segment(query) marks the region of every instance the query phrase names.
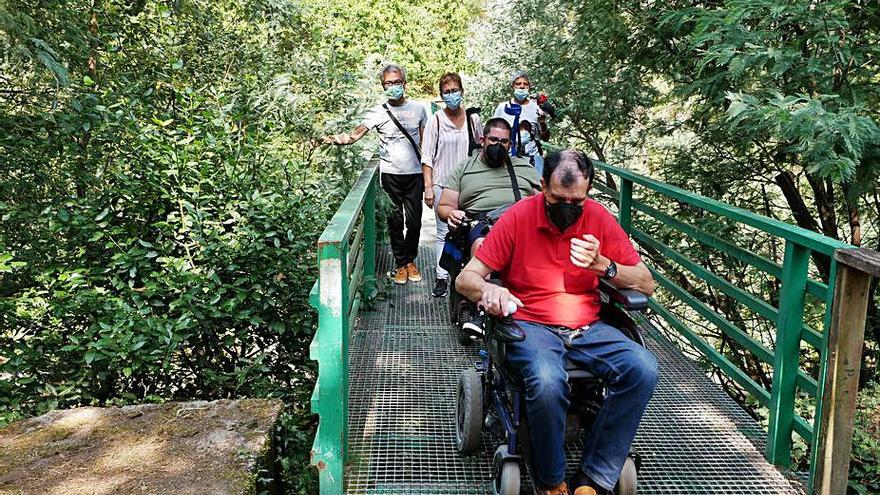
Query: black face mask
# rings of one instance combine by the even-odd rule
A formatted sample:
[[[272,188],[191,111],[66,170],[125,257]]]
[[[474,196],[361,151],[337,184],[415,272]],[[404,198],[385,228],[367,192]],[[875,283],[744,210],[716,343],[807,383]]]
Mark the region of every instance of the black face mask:
[[[507,151],[503,145],[499,143],[495,143],[485,148],[485,153],[484,158],[488,165],[493,168],[496,168],[504,165],[507,155]]]
[[[548,216],[552,223],[558,227],[560,231],[564,231],[578,220],[582,214],[584,206],[567,203],[550,203],[545,200],[545,205]]]

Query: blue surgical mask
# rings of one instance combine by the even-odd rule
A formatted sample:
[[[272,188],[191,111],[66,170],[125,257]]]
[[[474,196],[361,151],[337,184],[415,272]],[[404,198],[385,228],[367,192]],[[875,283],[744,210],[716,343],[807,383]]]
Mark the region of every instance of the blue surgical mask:
[[[402,98],[404,94],[404,88],[402,84],[400,85],[395,85],[388,87],[385,91],[385,95],[391,100],[398,100]]]
[[[462,93],[459,91],[455,91],[455,92],[447,94],[442,95],[443,100],[447,107],[453,110],[458,109],[461,103],[462,99]]]
[[[513,93],[515,101],[522,101],[528,98],[529,90],[530,89],[522,88],[515,88]]]
[[[532,137],[529,131],[524,130],[520,130],[520,143],[524,146],[531,142]]]

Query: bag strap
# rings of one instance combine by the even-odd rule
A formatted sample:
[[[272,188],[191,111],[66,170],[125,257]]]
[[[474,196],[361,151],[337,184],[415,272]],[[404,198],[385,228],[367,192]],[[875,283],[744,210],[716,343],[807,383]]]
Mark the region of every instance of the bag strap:
[[[390,110],[387,104],[383,103],[382,106],[385,109],[392,121],[403,134],[409,141],[412,146],[415,153],[419,162],[421,163],[421,154],[419,149],[411,135],[407,132]]]
[[[510,177],[511,183],[513,190],[514,198],[516,202],[520,201],[521,195],[516,177],[512,163],[512,160],[507,156],[506,162],[508,173]]]
[[[519,137],[520,118],[522,111],[522,105],[516,104],[519,108],[518,110],[514,110],[510,103],[506,103],[504,109],[504,113],[514,117],[511,127],[511,143],[510,156],[519,156],[522,146]]]
[[[482,148],[476,139],[476,135],[473,123],[472,118],[474,114],[478,114],[481,110],[480,108],[472,107],[467,109],[466,110],[466,114],[469,139],[468,154],[470,157],[474,150]]]
[[[437,138],[435,144],[435,148],[432,159],[432,164],[436,161],[436,157],[438,152],[439,146],[440,133],[439,112],[435,113],[436,123],[437,134]]]

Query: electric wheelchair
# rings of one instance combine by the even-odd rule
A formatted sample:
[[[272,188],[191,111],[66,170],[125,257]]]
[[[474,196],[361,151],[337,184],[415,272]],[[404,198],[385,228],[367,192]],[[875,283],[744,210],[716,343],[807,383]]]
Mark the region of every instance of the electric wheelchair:
[[[448,309],[450,324],[457,329],[460,344],[469,345],[480,337],[480,333],[469,332],[465,324],[469,322],[473,316],[478,313],[476,305],[464,297],[455,290],[455,283],[457,276],[470,259],[470,249],[467,237],[469,233],[478,223],[482,222],[485,227],[484,237],[503,212],[507,210],[511,205],[507,205],[491,212],[482,214],[467,212],[465,218],[460,226],[450,232],[447,238],[441,265],[449,274]]]
[[[522,379],[506,365],[505,357],[506,343],[524,340],[526,335],[511,317],[497,318],[482,313],[485,331],[482,337],[484,348],[479,351],[480,359],[461,374],[458,387],[456,407],[456,443],[459,453],[466,455],[478,450],[484,430],[503,440],[495,451],[492,463],[492,492],[496,495],[519,495],[521,485],[520,460],[531,467],[531,455]],[[565,367],[569,377],[570,403],[567,413],[566,441],[589,429],[604,402],[605,385],[600,378],[568,361]],[[600,320],[617,328],[639,345],[645,346],[644,339],[626,311],[641,311],[647,307],[648,297],[635,290],[621,290],[604,281],[600,281],[600,293],[603,301],[600,313]],[[637,471],[641,463],[638,454],[630,452],[614,492],[619,495],[631,495],[636,493]]]

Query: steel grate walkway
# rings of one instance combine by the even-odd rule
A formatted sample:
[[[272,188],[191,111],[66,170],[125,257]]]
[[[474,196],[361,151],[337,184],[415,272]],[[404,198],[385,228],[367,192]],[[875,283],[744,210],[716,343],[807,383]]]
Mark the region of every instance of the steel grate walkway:
[[[347,494],[491,494],[489,483],[491,459],[495,444],[484,436],[479,455],[461,458],[456,451],[454,406],[458,374],[475,360],[478,346],[461,347],[452,328],[447,324],[445,299],[433,299],[430,294],[433,283],[433,249],[423,245],[417,262],[425,277],[420,283],[388,288],[385,299],[377,302],[375,310],[363,310],[350,338],[350,406],[349,435],[350,465],[346,477]],[[649,328],[649,347],[660,361],[661,378],[633,446],[644,458],[639,477],[639,494],[775,494],[804,493],[802,485],[785,477],[762,456],[765,431],[665,338]],[[380,274],[388,270],[391,258],[386,246],[380,257]],[[579,445],[568,446],[570,470],[579,458]]]

